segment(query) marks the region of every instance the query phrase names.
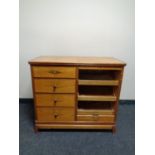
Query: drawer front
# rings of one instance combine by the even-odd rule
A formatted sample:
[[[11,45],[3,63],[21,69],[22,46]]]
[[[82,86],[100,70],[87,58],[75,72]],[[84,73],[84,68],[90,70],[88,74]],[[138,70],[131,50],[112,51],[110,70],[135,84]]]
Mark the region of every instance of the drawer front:
[[[114,114],[114,110],[110,109],[112,110],[78,110],[78,115],[96,115],[94,114],[101,115],[113,115]]]
[[[78,115],[77,118],[78,121],[91,121],[95,122],[110,123],[114,123],[114,115]]]
[[[39,106],[53,106],[57,107],[62,106],[75,107],[75,95],[71,94],[37,94],[35,95],[36,99],[36,105]]]
[[[76,76],[76,68],[74,67],[53,67],[55,66],[51,67],[52,66],[48,67],[44,67],[34,66],[33,68],[32,66],[33,76],[34,77],[43,77],[58,78],[75,78]]]
[[[37,120],[40,122],[54,122],[69,121],[74,121],[74,111],[76,111],[72,108],[49,108],[43,107],[45,108],[38,108],[37,106]]]
[[[76,81],[72,79],[34,79],[35,92],[46,93],[75,93],[75,89]]]

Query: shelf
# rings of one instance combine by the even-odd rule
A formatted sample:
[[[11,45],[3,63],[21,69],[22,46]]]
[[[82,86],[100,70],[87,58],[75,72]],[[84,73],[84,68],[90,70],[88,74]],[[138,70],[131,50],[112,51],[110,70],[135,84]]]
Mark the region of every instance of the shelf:
[[[92,110],[88,109],[89,110],[82,109],[78,109],[78,112],[77,110],[78,115],[86,115],[95,114],[106,115],[110,115],[114,114],[114,109],[102,110],[90,109]]]
[[[108,95],[100,96],[102,95],[78,95],[78,101],[116,101],[116,96]]]
[[[114,109],[114,105],[116,103],[112,101],[78,101],[78,110],[89,111],[96,111],[100,110],[98,111],[106,110],[110,110]]]
[[[116,86],[106,86],[96,85],[98,86],[94,85],[79,85],[78,88],[79,95],[92,95],[107,96],[114,96],[114,91],[115,87],[118,87]]]
[[[78,80],[78,84],[81,85],[91,85],[104,86],[115,86],[119,85],[119,81],[117,80]]]
[[[120,79],[118,78],[118,74],[121,72],[119,71],[103,70],[79,70],[79,79],[82,80],[116,80]]]

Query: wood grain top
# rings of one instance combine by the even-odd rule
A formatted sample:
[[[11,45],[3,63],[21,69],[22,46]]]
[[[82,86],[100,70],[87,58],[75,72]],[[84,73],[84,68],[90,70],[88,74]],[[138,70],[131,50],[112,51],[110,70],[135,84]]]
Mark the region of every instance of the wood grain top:
[[[82,66],[80,65],[93,66],[125,66],[126,64],[126,63],[120,60],[110,57],[87,57],[71,56],[42,56],[35,58],[29,61],[29,64],[34,65],[62,65],[69,66],[73,65],[77,66],[75,65]]]

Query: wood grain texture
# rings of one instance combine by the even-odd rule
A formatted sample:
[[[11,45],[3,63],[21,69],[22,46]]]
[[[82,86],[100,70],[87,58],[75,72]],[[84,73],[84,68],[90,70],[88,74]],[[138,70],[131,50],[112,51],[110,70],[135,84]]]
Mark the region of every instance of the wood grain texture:
[[[78,95],[78,101],[116,101],[116,96],[104,95],[105,96],[101,95],[103,96],[99,95]]]
[[[40,122],[57,122],[61,121],[59,122],[66,121],[73,121],[74,119],[75,111],[74,113],[74,108],[49,108],[41,107],[37,107],[37,120]]]
[[[95,122],[110,123],[114,123],[114,115],[103,115],[94,114],[90,115],[78,115],[77,118],[78,121],[91,121]]]
[[[80,115],[91,115],[95,114],[102,115],[113,115],[114,113],[114,109],[104,110],[98,110],[94,109],[90,110],[84,109],[78,109],[77,114]]]
[[[72,79],[34,79],[35,92],[46,93],[75,93],[75,85],[76,81]]]
[[[103,86],[116,86],[120,83],[119,82],[118,80],[78,80],[78,84],[81,85],[90,85]]]
[[[113,126],[115,125],[110,125],[106,124],[108,125],[102,124],[88,124],[90,125],[86,124],[43,124],[39,123],[35,125],[38,127],[36,128],[43,129],[113,129]]]
[[[63,67],[47,66],[33,66],[32,68],[33,72],[33,76],[35,77],[39,77],[54,78],[75,78],[76,76],[76,68],[74,67]]]
[[[77,68],[80,70],[103,70],[107,71],[105,70],[109,71],[113,70],[111,71],[117,71],[122,70],[122,67],[113,67],[115,66],[108,67],[99,66],[101,67],[95,67],[83,66],[85,67],[82,66]]]
[[[44,57],[39,57],[29,61],[29,64],[31,64],[31,71],[33,91],[34,98],[35,118],[35,129],[101,129],[111,129],[116,132],[116,119],[118,108],[118,103],[119,99],[122,80],[124,67],[126,64],[122,61],[113,58],[101,57],[61,57],[53,56],[49,57],[43,56]]]
[[[34,80],[33,75],[32,66],[30,66],[31,70],[31,77],[32,81],[31,79],[32,85],[32,89],[34,101],[34,119],[37,120],[37,113],[36,108],[36,104],[35,91]]]
[[[62,107],[75,107],[75,95],[73,94],[37,94],[35,95],[36,99],[36,106],[47,106]]]
[[[119,86],[117,87],[115,87],[114,92],[116,94],[117,98],[114,106],[115,112],[115,122],[116,122],[118,110],[119,102],[119,100],[121,88],[123,78],[124,68],[123,69],[120,73],[116,75],[119,80]],[[116,131],[116,127],[112,130],[115,132]]]
[[[88,66],[90,65],[103,66],[101,65],[108,66],[125,66],[126,64],[122,61],[114,58],[108,57],[85,57],[69,56],[40,56],[42,57],[38,57],[29,61],[30,64],[37,65],[41,64],[42,65],[84,65]]]

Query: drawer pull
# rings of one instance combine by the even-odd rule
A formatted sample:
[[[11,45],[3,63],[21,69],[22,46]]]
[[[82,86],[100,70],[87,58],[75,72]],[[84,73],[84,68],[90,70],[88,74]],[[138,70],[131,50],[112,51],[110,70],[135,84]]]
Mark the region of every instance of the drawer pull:
[[[61,100],[53,100],[54,106],[56,106],[57,102],[61,102]]]
[[[55,91],[57,87],[54,85],[53,87],[53,91]]]
[[[48,72],[52,74],[58,74],[62,72],[56,70],[52,70]]]
[[[54,102],[54,106],[55,104],[56,106],[57,100],[52,101]]]
[[[60,102],[57,100],[53,100],[54,106],[56,106],[57,102]]]
[[[59,116],[55,114],[54,117],[55,119]]]
[[[58,114],[54,114],[54,117],[55,119],[58,118],[59,115]]]

